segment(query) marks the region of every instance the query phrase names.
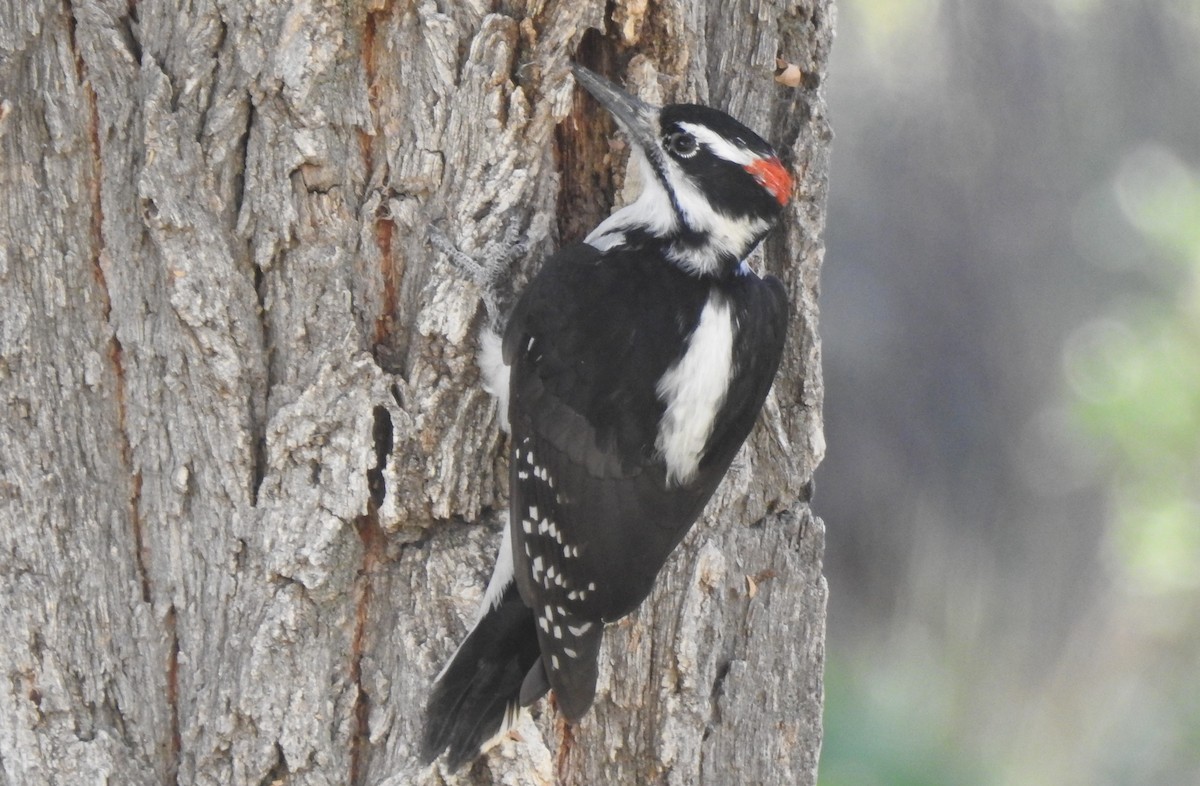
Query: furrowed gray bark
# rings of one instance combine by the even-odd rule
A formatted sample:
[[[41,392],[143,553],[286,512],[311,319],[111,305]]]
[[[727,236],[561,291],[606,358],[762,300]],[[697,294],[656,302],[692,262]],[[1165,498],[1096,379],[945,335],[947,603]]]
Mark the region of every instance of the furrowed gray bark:
[[[820,573],[823,527],[807,507],[811,475],[823,451],[816,301],[830,136],[819,86],[832,40],[831,2],[747,0],[710,7],[681,0],[605,2],[426,2],[53,0],[0,7],[0,443],[0,780],[2,784],[119,784],[814,783],[820,740],[825,583]],[[491,565],[506,494],[502,435],[475,366],[483,287],[507,299],[558,243],[576,239],[622,196],[624,156],[607,121],[572,95],[570,60],[596,67],[653,100],[698,100],[724,108],[775,142],[794,165],[798,187],[785,224],[755,263],[785,279],[795,305],[788,354],[765,415],[704,518],[670,562],[649,602],[607,634],[596,706],[582,723],[568,728],[543,701],[510,738],[458,776],[417,764],[414,754],[426,691],[476,611]],[[503,258],[513,238],[530,247],[494,282],[473,280],[427,240],[431,224],[476,260]],[[777,54],[810,74],[798,89],[771,80]]]

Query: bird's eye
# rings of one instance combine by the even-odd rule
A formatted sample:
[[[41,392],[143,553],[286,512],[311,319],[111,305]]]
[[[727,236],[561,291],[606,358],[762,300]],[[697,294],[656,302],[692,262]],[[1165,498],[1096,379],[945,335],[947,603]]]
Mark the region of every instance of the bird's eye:
[[[695,137],[685,132],[677,131],[664,137],[663,143],[667,151],[680,158],[689,158],[695,155],[699,148],[699,144]]]

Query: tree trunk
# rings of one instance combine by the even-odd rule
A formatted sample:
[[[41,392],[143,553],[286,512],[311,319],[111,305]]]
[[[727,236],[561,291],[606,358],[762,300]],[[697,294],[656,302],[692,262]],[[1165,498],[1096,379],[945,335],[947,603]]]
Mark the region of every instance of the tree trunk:
[[[820,572],[823,529],[808,507],[811,474],[823,451],[816,298],[830,136],[819,86],[832,36],[831,0],[743,0],[719,5],[670,0],[605,3],[598,0],[489,2],[192,0],[43,0],[0,7],[0,386],[3,408],[0,465],[0,784],[213,784],[603,783],[813,784],[820,741],[825,584]],[[432,224],[473,258],[497,258],[518,238],[530,246],[495,289],[507,299],[558,243],[575,239],[611,209],[625,163],[609,122],[572,93],[571,59],[606,73],[652,100],[697,100],[723,108],[776,143],[798,175],[797,198],[756,264],[784,278],[795,306],[786,359],[763,419],[702,521],[671,560],[649,602],[606,635],[596,706],[581,724],[568,728],[543,701],[503,745],[454,778],[415,761],[426,691],[474,614],[492,564],[507,489],[494,402],[478,387],[476,331],[485,319],[480,288],[427,239]],[[798,89],[771,80],[777,53],[811,74]]]

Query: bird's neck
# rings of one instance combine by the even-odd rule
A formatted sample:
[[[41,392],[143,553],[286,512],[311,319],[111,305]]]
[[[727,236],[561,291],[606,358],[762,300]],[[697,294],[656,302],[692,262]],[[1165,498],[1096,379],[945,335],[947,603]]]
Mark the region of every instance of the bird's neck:
[[[765,235],[769,226],[768,222],[756,219],[728,217],[714,210],[706,203],[683,203],[678,209],[662,188],[652,186],[645,189],[636,201],[617,210],[600,224],[585,238],[585,242],[603,252],[622,247],[658,247],[666,260],[692,275],[722,278],[734,273]],[[687,221],[681,219],[682,212]]]

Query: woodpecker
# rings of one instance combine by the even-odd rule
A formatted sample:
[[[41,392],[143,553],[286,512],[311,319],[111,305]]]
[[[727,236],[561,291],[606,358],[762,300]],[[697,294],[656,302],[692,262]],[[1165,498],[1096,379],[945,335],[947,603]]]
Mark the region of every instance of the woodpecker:
[[[421,755],[427,764],[447,750],[448,765],[457,770],[515,722],[518,712],[552,690],[560,713],[574,723],[594,702],[598,655],[605,625],[630,614],[646,597],[665,562],[700,514],[756,421],[781,360],[789,306],[780,280],[756,275],[745,260],[783,213],[793,181],[771,145],[722,111],[695,104],[649,105],[581,66],[573,66],[575,79],[613,115],[630,141],[631,155],[642,172],[643,191],[635,201],[611,214],[583,240],[553,253],[517,300],[501,336],[484,341],[482,367],[508,421],[511,494],[507,526],[476,624],[436,680],[427,705]]]

